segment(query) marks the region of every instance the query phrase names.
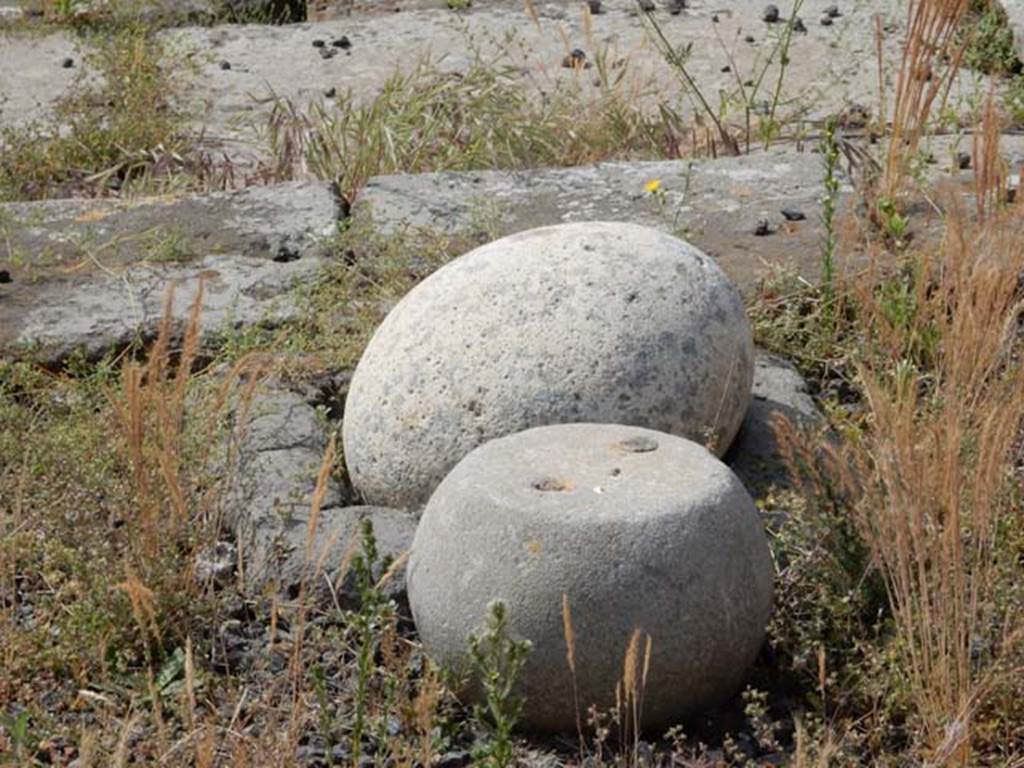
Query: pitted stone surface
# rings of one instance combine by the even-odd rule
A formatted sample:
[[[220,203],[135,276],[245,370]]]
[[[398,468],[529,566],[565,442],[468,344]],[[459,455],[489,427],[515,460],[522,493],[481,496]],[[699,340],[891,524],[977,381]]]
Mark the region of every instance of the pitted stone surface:
[[[535,426],[571,422],[627,423],[690,437],[724,452],[733,439],[748,407],[753,368],[752,334],[738,292],[712,260],[688,244],[651,228],[622,223],[586,222],[530,230],[492,242],[453,261],[416,287],[392,310],[370,342],[354,374],[346,404],[343,432],[346,459],[353,484],[369,503],[405,508],[421,505],[445,475],[466,453],[488,440]]]
[[[618,425],[576,424],[537,428],[489,442],[466,456],[448,475],[430,499],[416,533],[408,571],[410,605],[425,648],[440,664],[464,668],[468,635],[481,627],[492,599],[507,604],[512,636],[528,639],[534,645],[519,680],[519,692],[526,700],[522,718],[527,728],[571,732],[577,726],[572,677],[567,665],[562,610],[564,594],[570,606],[574,635],[580,711],[595,703],[602,712],[615,705],[615,685],[622,677],[625,648],[635,627],[651,637],[652,653],[643,704],[644,727],[661,728],[711,707],[736,691],[760,647],[771,608],[773,569],[767,541],[751,498],[733,473],[700,445],[667,434]]]

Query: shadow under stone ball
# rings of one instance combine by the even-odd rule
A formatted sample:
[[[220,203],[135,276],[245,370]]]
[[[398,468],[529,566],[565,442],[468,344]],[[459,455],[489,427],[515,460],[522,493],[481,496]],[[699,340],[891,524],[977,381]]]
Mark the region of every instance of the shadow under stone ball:
[[[577,222],[525,231],[477,248],[438,270],[396,304],[370,341],[351,381],[343,422],[344,453],[352,482],[367,503],[400,508],[420,507],[452,467],[473,448],[489,440],[536,426],[560,423],[592,422],[636,425],[691,438],[723,454],[735,436],[749,403],[753,373],[753,342],[740,293],[713,260],[689,244],[653,228],[614,222]]]
[[[762,644],[771,609],[773,569],[767,540],[751,497],[733,472],[704,448],[686,439],[634,427],[600,424],[571,424],[536,428],[489,442],[466,456],[443,481],[429,501],[416,532],[407,572],[410,607],[426,652],[446,668],[467,670],[467,639],[483,627],[490,602],[500,599],[507,608],[511,636],[531,641],[532,648],[519,678],[517,694],[525,698],[521,724],[529,730],[571,732],[577,727],[572,675],[567,664],[562,605],[567,598],[575,637],[576,681],[581,714],[593,703],[602,711],[614,706],[628,640],[636,628],[651,639],[650,668],[643,696],[643,726],[659,730],[720,704],[739,689]],[[480,699],[473,686],[460,693],[469,701]]]

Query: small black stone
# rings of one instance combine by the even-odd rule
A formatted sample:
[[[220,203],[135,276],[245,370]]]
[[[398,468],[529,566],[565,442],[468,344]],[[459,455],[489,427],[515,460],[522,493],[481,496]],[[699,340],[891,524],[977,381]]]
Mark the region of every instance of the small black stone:
[[[972,161],[971,154],[964,151],[962,151],[957,154],[957,167],[961,170],[965,170],[970,169]]]
[[[312,46],[315,48],[323,48],[326,44],[323,39],[314,39],[312,42]]]
[[[327,98],[334,98],[336,95],[336,87],[330,87],[324,91],[324,96]]]
[[[566,68],[571,68],[575,69],[580,68],[585,68],[589,66],[586,60],[587,58],[585,53],[582,49],[576,48],[564,57],[562,61],[562,66]]]
[[[744,87],[753,87],[755,83],[754,82],[754,81],[749,79],[743,82]]]
[[[754,231],[754,235],[761,237],[771,235],[773,232],[767,219],[763,219],[758,221],[757,225]]]
[[[711,21],[714,23],[719,23],[719,17],[717,13],[711,15]]]
[[[641,11],[648,13],[654,12],[656,8],[654,0],[638,0],[639,6]]]
[[[751,35],[747,35],[745,38],[745,42],[752,44],[755,42],[755,37]]]
[[[763,21],[767,23],[777,23],[780,19],[780,13],[778,7],[770,3],[764,10],[762,16]]]
[[[604,10],[602,4],[602,0],[588,0],[589,9],[592,14],[596,15],[604,13]]]
[[[791,222],[805,220],[807,216],[801,211],[794,208],[784,208],[780,211],[786,220]]]
[[[288,245],[281,245],[278,249],[272,260],[277,263],[289,263],[297,260],[301,258],[301,255],[295,247]]]
[[[802,19],[798,17],[795,20],[793,24],[793,31],[800,33],[807,33],[807,29]]]
[[[831,26],[833,23],[833,19],[828,16],[823,16],[820,21],[821,26]]]
[[[334,47],[344,49],[342,50],[347,50],[351,48],[352,44],[350,40],[347,36],[344,35],[339,38],[332,41],[331,45]]]
[[[74,59],[70,57],[66,57],[62,59],[61,64],[62,68],[68,69],[74,67]]]
[[[7,270],[0,270],[0,284],[8,284],[12,282],[11,273]]]
[[[725,65],[721,68],[720,72],[726,73],[731,72],[731,66],[729,65]]]
[[[221,70],[229,70],[233,67],[230,62],[226,60],[222,60],[219,64]]]
[[[686,0],[669,0],[668,6],[668,10],[671,15],[679,15],[686,7]]]
[[[824,10],[825,15],[833,19],[842,16],[842,14],[837,5],[832,5]]]

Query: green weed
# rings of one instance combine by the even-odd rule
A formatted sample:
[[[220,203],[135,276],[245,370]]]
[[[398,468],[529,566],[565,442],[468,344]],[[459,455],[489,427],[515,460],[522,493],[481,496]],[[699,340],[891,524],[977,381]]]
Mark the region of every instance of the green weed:
[[[509,634],[507,607],[500,601],[494,601],[490,606],[484,631],[471,637],[469,644],[470,656],[485,702],[475,708],[475,716],[482,723],[490,724],[491,738],[478,748],[475,758],[478,764],[487,768],[506,768],[513,762],[515,751],[513,733],[521,711],[522,703],[514,692],[517,677],[526,661],[530,648],[528,641],[514,640]]]
[[[88,64],[94,71],[96,80],[86,80],[84,74],[56,106],[54,118],[46,122],[2,130],[0,141],[5,150],[0,156],[0,201],[65,196],[88,191],[94,194],[126,194],[136,189],[171,184],[175,176],[188,176],[182,157],[189,152],[191,140],[185,127],[185,117],[174,104],[184,66],[147,27],[135,25],[86,38],[97,45],[87,56]]]
[[[267,142],[276,163],[274,177],[289,178],[299,169],[312,171],[316,176],[337,181],[345,197],[352,202],[369,177],[387,173],[580,165],[606,159],[681,157],[686,150],[687,129],[681,117],[666,105],[650,115],[637,105],[636,95],[625,90],[619,74],[600,64],[601,84],[596,95],[586,95],[578,85],[559,88],[542,99],[530,91],[514,68],[479,60],[458,76],[443,72],[432,62],[422,62],[410,71],[393,75],[370,102],[360,103],[350,94],[341,94],[332,105],[314,104],[304,111],[281,99],[275,105],[267,127]]]

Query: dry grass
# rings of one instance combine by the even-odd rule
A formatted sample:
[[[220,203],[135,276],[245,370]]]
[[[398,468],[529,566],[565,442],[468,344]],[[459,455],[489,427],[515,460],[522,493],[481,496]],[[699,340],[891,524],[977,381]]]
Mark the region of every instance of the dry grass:
[[[420,649],[408,623],[381,593],[403,564],[362,571],[369,608],[354,612],[314,602],[309,584],[322,579],[326,552],[312,547],[335,457],[329,450],[318,473],[307,537],[308,579],[296,600],[239,598],[233,589],[195,582],[194,554],[220,535],[218,500],[233,463],[210,461],[226,413],[242,422],[262,371],[283,351],[315,357],[314,367],[350,366],[388,305],[434,268],[470,244],[439,237],[429,244],[352,230],[339,239],[336,263],[308,293],[308,315],[281,331],[276,348],[243,354],[214,385],[199,373],[198,297],[184,330],[165,322],[145,357],[98,364],[72,363],[63,375],[0,361],[0,488],[0,531],[0,715],[0,745],[24,764],[50,764],[235,766],[294,765],[303,750],[325,764],[427,766],[484,738]],[[743,765],[765,753],[781,753],[794,766],[1019,764],[1024,752],[1024,543],[1020,485],[1024,375],[1021,335],[1024,216],[1008,203],[998,140],[1000,109],[991,97],[975,135],[976,203],[970,211],[950,195],[939,248],[896,249],[883,240],[872,269],[837,283],[834,321],[821,327],[821,295],[807,289],[782,350],[848,394],[822,398],[844,445],[782,429],[792,460],[812,476],[806,502],[771,494],[759,502],[783,519],[773,542],[780,569],[770,652],[753,677],[767,692],[747,691],[745,711],[731,714],[750,743],[746,754],[728,732],[687,738],[680,730],[650,745],[641,726],[652,648],[640,629],[626,643],[616,711],[582,719],[577,701],[578,742],[557,752],[566,764],[641,766],[647,760],[681,766]],[[375,101],[302,111],[280,103],[270,128],[280,177],[310,173],[339,181],[350,200],[370,175],[391,171],[584,163],[609,157],[680,156],[698,144],[672,111],[641,114],[611,70],[596,62],[603,84],[594,98],[570,89],[542,103],[531,100],[508,72],[479,65],[458,81],[429,66],[393,79]],[[895,196],[959,56],[950,31],[963,12],[959,0],[915,0],[910,7],[911,34],[899,77],[884,192]],[[63,164],[59,152],[47,160],[73,177],[87,166],[129,181],[137,171],[125,157],[100,153],[103,162]],[[242,667],[223,662],[226,625],[256,633]],[[574,678],[583,671],[568,599],[561,604],[567,665]],[[336,580],[365,566],[357,542],[334,542],[349,553]],[[13,169],[8,179],[46,191],[52,179]],[[28,712],[25,734],[14,716]]]
[[[975,137],[976,211],[969,213],[956,189],[946,190],[942,243],[902,255],[895,267],[892,252],[879,251],[870,269],[844,283],[845,325],[828,344],[839,344],[854,372],[866,412],[858,422],[844,424],[842,447],[819,444],[790,453],[791,463],[804,469],[816,465],[808,496],[817,506],[834,506],[833,527],[848,513],[885,586],[891,613],[891,636],[881,644],[896,675],[886,685],[891,714],[874,713],[876,735],[901,729],[907,752],[923,766],[977,765],[1024,755],[1021,714],[1005,704],[1005,692],[1021,670],[1020,640],[1024,637],[1020,584],[1024,573],[1018,534],[1024,524],[1019,471],[1024,420],[1024,364],[1021,325],[1024,297],[1019,277],[1024,273],[1024,215],[1005,204],[1005,178],[999,153],[998,112],[990,99]],[[897,729],[892,716],[905,707],[906,725]],[[990,707],[993,697],[1004,702],[1001,715]]]
[[[1022,307],[1018,279],[1024,268],[1024,245],[1019,214],[1013,211],[971,226],[963,213],[951,214],[942,255],[920,264],[909,315],[895,312],[875,290],[864,289],[859,300],[866,327],[874,329],[873,348],[858,362],[873,423],[869,435],[850,446],[858,523],[887,584],[920,729],[922,756],[935,765],[971,765],[972,718],[1002,655],[1010,651],[1022,628],[1019,606],[1000,605],[1000,576],[1010,553],[1004,550],[1006,532],[1023,524],[1014,471],[1024,410],[1024,370],[1020,363],[1019,315]]]
[[[694,142],[691,130],[665,99],[657,111],[649,113],[639,107],[641,93],[627,81],[625,69],[613,69],[608,58],[598,57],[595,68],[601,85],[595,95],[586,95],[580,86],[559,87],[542,99],[524,84],[515,68],[479,60],[460,76],[443,72],[434,62],[422,62],[409,72],[392,75],[374,99],[361,105],[350,94],[340,96],[333,105],[315,104],[303,110],[284,100],[276,102],[267,131],[270,153],[277,163],[271,174],[280,179],[309,174],[336,181],[350,202],[371,176],[386,173],[580,165],[613,158],[658,157],[674,158],[686,155]]]
[[[883,195],[892,201],[901,193],[911,161],[916,157],[919,144],[927,129],[929,119],[938,103],[944,101],[962,60],[965,45],[957,39],[970,0],[910,0],[907,6],[907,31],[896,81],[894,110],[891,121],[891,132],[884,170]],[[879,123],[885,126],[884,116]]]
[[[0,128],[0,202],[58,197],[126,196],[171,190],[224,188],[234,183],[230,164],[195,150],[198,138],[187,126],[188,116],[180,109],[178,97],[192,66],[144,23],[129,20],[121,25],[83,33],[84,62],[73,85],[55,105],[53,116],[24,126]]]

